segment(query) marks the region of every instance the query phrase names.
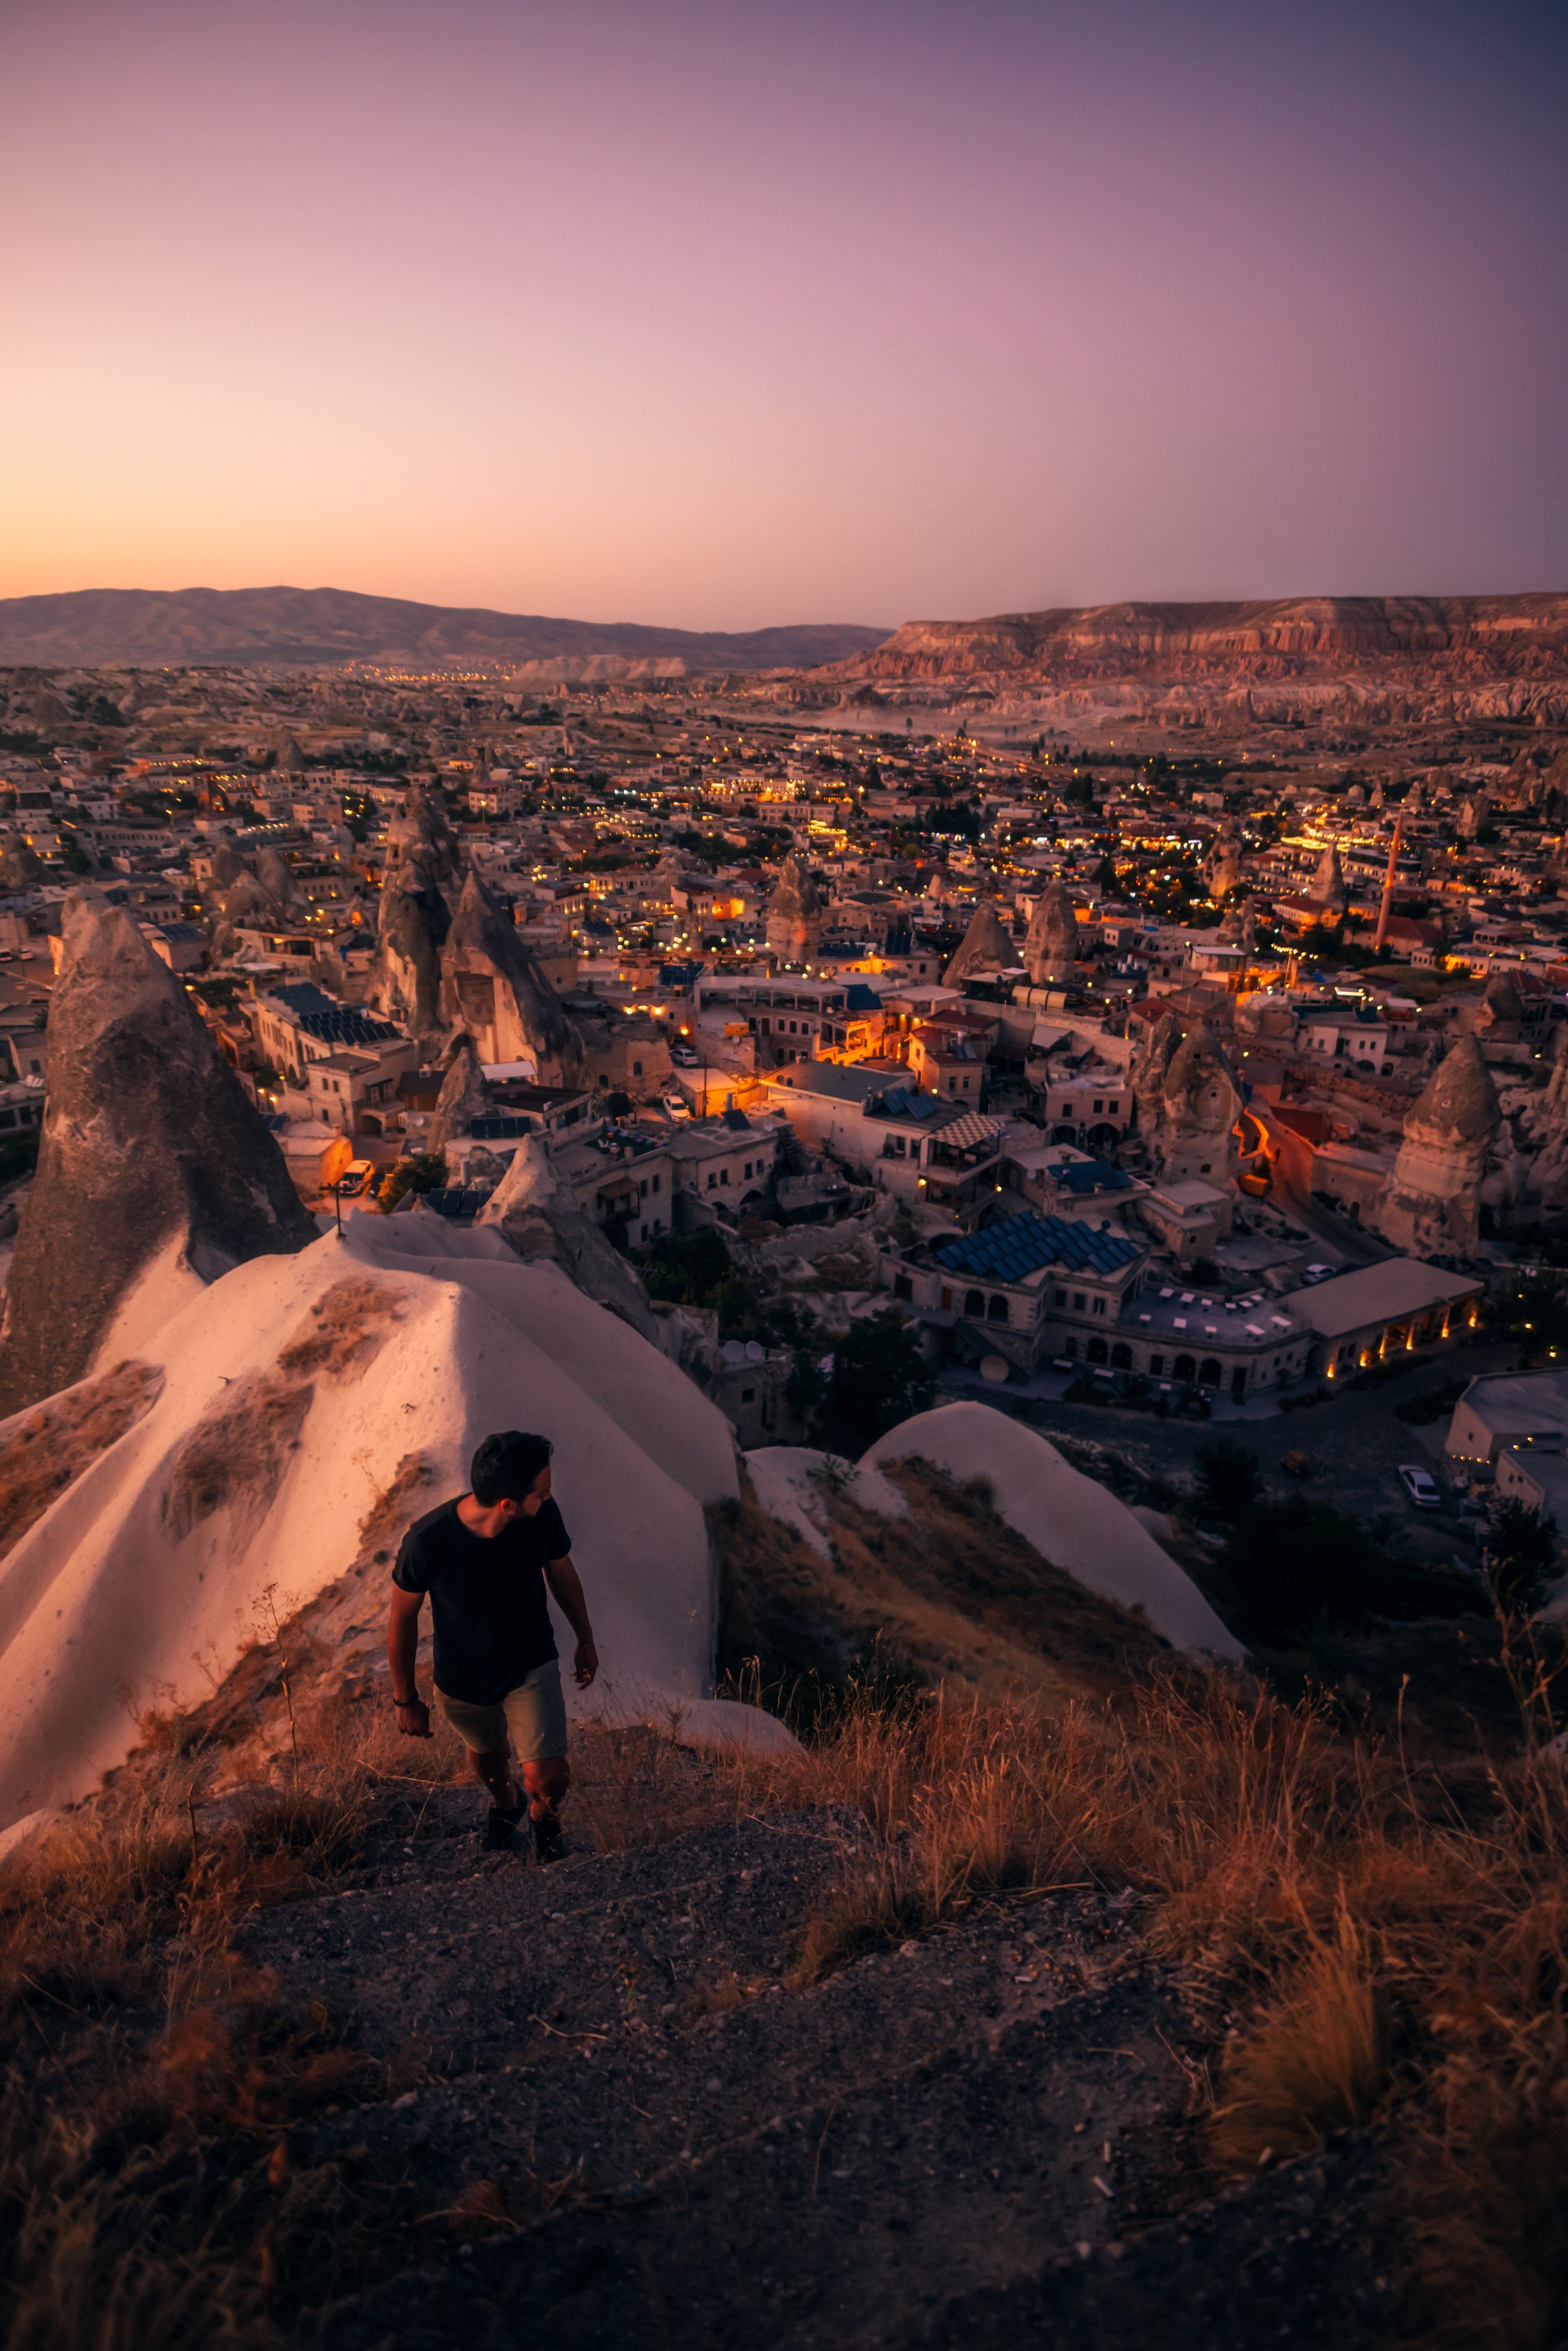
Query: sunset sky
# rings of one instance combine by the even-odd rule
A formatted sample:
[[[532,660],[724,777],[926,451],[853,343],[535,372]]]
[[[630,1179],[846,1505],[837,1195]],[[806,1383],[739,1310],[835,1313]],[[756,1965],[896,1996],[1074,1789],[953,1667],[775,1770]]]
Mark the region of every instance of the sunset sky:
[[[64,0],[10,18],[0,169],[5,343],[0,375],[0,595],[97,586],[319,584],[525,611],[723,629],[830,618],[880,622],[1116,599],[1568,588],[1568,12],[1560,5],[1000,0],[642,0],[110,4]]]

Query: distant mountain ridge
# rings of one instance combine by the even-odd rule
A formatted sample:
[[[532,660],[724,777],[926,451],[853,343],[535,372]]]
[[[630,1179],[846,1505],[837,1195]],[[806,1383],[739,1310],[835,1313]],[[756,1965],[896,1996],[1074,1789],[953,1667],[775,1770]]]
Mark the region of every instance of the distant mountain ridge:
[[[1233,602],[1133,602],[998,615],[973,621],[906,622],[874,648],[845,657],[835,667],[844,678],[891,683],[988,675],[1051,682],[1160,672],[1230,672],[1241,676],[1332,672],[1365,661],[1417,662],[1464,657],[1501,670],[1561,666],[1568,652],[1568,593],[1540,592],[1454,597],[1312,597]]]
[[[696,632],[631,623],[598,623],[417,602],[340,590],[277,587],[228,590],[103,589],[0,600],[0,666],[336,665],[351,662],[433,669],[470,664],[576,670],[606,675],[706,674],[810,666],[854,656],[882,643],[888,630],[851,623],[801,624],[739,632]]]

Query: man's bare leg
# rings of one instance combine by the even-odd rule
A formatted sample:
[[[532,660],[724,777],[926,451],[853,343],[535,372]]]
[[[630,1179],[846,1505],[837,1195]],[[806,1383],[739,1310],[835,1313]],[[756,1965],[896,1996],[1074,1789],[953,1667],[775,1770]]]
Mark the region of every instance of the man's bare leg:
[[[557,1808],[570,1787],[570,1772],[566,1757],[562,1756],[526,1761],[522,1767],[523,1782],[529,1801],[530,1830],[536,1860],[544,1864],[555,1860],[562,1851],[560,1827]]]
[[[555,1812],[568,1792],[570,1782],[570,1763],[565,1755],[527,1761],[521,1766],[523,1784],[529,1799],[530,1816],[538,1819]]]
[[[511,1774],[511,1757],[509,1749],[489,1751],[470,1750],[470,1765],[475,1775],[486,1788],[490,1794],[493,1805],[499,1811],[512,1813],[519,1807],[521,1800]]]

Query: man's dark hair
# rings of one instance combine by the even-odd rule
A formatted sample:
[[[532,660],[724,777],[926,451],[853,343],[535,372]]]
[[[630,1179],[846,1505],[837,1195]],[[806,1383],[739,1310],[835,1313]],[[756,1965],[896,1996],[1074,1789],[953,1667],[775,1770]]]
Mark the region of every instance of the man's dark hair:
[[[473,1458],[470,1469],[471,1487],[476,1499],[486,1509],[504,1499],[525,1500],[550,1460],[553,1449],[549,1440],[539,1435],[513,1430],[493,1434],[481,1442]]]

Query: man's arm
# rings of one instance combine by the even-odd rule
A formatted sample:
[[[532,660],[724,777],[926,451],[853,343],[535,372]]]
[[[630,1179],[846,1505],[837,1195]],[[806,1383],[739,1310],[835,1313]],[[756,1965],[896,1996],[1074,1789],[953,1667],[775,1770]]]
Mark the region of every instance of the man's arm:
[[[599,1662],[580,1581],[570,1554],[545,1563],[544,1573],[549,1590],[575,1634],[574,1675],[579,1687],[587,1688],[595,1678]]]
[[[429,1710],[419,1696],[415,1680],[419,1620],[423,1595],[394,1585],[392,1590],[387,1647],[398,1729],[404,1736],[427,1738],[431,1736]]]

